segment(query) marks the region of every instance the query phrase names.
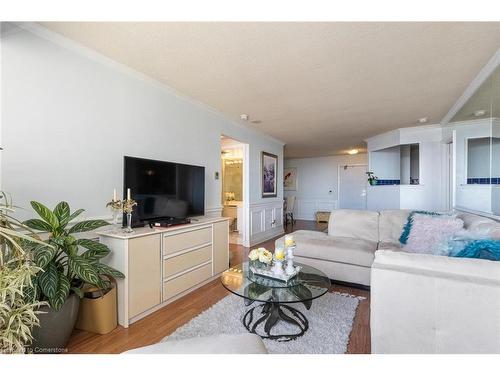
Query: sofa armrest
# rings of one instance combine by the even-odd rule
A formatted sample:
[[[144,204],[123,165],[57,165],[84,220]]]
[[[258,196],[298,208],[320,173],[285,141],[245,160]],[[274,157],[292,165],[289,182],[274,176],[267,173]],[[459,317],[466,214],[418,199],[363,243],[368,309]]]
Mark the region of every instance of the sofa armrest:
[[[372,353],[500,353],[500,262],[475,259],[452,258],[422,254],[387,251],[377,251],[371,272],[371,329]]]
[[[426,275],[431,277],[446,278],[464,281],[465,282],[486,283],[500,286],[500,262],[480,259],[461,258],[423,254],[418,254],[401,251],[378,250],[375,254],[375,259],[372,268],[390,270],[421,275]]]

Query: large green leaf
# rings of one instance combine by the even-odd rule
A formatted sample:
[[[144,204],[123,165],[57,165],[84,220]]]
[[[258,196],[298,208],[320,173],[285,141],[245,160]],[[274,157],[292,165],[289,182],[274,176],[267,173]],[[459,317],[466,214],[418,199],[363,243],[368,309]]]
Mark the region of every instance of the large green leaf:
[[[48,208],[44,205],[40,203],[35,201],[31,201],[31,205],[33,208],[43,220],[49,224],[53,229],[56,229],[59,225],[59,221],[56,215]]]
[[[60,236],[56,237],[51,237],[49,241],[54,244],[62,247],[63,246],[64,246],[65,241],[66,237],[64,236]]]
[[[54,213],[58,219],[59,220],[59,224],[62,226],[66,225],[70,216],[70,208],[68,203],[63,201],[59,203],[55,206]]]
[[[68,259],[68,265],[70,269],[77,277],[86,282],[92,285],[99,285],[99,279],[98,272],[94,265],[88,260],[79,256],[70,256]]]
[[[53,258],[54,257],[56,253],[56,249],[53,247],[38,245],[33,250],[35,263],[41,268],[45,268]]]
[[[68,233],[73,233],[90,231],[104,226],[110,225],[109,223],[103,220],[85,220],[87,221],[82,221],[76,224],[70,229],[69,229]]]
[[[0,226],[0,235],[12,243],[13,246],[19,246],[19,244],[15,241],[19,241],[18,242],[22,240],[35,244],[36,243],[42,245],[46,245],[43,241],[37,239],[29,235],[24,234],[18,231],[3,227]]]
[[[59,284],[56,292],[54,297],[48,299],[52,308],[56,310],[56,311],[60,309],[66,300],[69,294],[70,286],[70,282],[66,275],[60,272],[59,277]]]
[[[71,222],[73,220],[86,210],[82,209],[77,209],[79,210],[74,211],[69,217],[67,221],[67,223]]]
[[[24,221],[23,224],[32,229],[48,232],[52,232],[52,228],[49,224],[42,220],[38,219],[29,219],[31,220]]]
[[[54,262],[50,262],[45,269],[43,273],[41,273],[38,279],[41,290],[44,295],[50,298],[56,297],[55,296],[58,288],[59,276],[57,268]]]
[[[102,258],[108,255],[110,252],[109,248],[105,245],[94,240],[88,239],[81,239],[77,241],[77,244],[89,250],[82,254],[83,257]],[[84,255],[87,254],[87,256]]]
[[[111,276],[115,278],[125,278],[124,274],[117,270],[105,264],[99,263],[98,263],[94,265],[97,269],[99,273],[99,274]]]

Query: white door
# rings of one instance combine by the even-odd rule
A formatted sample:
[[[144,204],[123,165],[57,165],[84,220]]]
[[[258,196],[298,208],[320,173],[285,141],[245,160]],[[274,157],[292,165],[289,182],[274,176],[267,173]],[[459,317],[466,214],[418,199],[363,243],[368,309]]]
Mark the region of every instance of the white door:
[[[339,186],[338,190],[339,200],[339,208],[350,209],[357,209],[362,210],[367,208],[367,165],[347,165],[345,166],[339,166]]]

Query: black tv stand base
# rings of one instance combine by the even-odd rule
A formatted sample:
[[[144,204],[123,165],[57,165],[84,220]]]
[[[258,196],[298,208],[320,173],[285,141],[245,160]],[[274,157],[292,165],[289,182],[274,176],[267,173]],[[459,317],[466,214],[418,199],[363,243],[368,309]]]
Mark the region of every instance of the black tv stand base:
[[[187,218],[176,218],[171,217],[167,218],[159,218],[151,220],[148,221],[149,226],[150,228],[157,227],[170,227],[178,225],[188,224],[191,223],[191,219]]]

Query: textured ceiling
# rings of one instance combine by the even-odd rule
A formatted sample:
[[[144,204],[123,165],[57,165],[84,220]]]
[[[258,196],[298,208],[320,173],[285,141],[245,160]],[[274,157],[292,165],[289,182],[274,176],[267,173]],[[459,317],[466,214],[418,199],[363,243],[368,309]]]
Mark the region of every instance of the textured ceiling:
[[[258,124],[247,124],[286,142],[285,153],[287,157],[307,157],[337,154],[353,147],[364,147],[363,139],[391,129],[417,125],[418,118],[427,117],[430,124],[439,122],[473,79],[500,46],[500,23],[200,23],[42,23],[47,27],[164,83],[186,95],[211,106],[238,121],[241,113],[249,113],[250,119],[263,121]]]

